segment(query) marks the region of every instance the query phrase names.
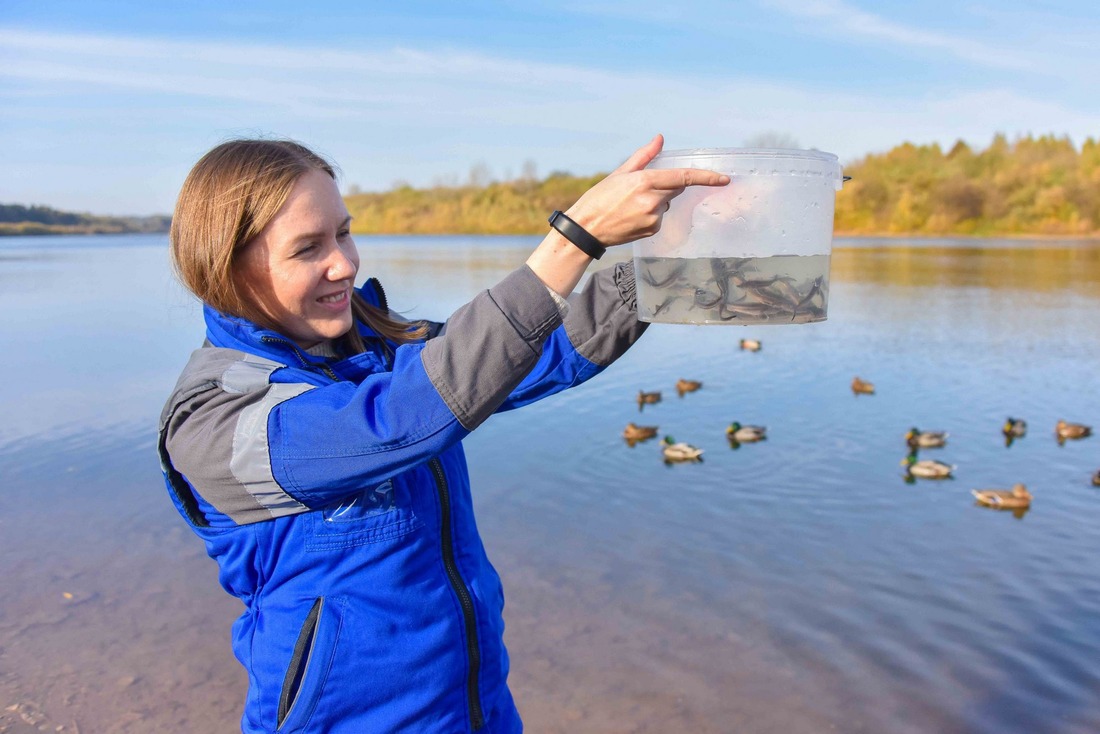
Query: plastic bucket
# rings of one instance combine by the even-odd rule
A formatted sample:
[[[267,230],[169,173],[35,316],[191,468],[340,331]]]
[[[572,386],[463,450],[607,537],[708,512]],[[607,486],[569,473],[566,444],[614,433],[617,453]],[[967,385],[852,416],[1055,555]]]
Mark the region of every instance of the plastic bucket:
[[[638,319],[649,322],[706,324],[783,324],[821,321],[827,318],[829,268],[836,192],[842,187],[842,172],[836,155],[819,151],[806,150],[718,148],[668,151],[656,156],[648,168],[701,168],[728,174],[732,179],[728,187],[690,187],[672,201],[657,235],[634,242]]]

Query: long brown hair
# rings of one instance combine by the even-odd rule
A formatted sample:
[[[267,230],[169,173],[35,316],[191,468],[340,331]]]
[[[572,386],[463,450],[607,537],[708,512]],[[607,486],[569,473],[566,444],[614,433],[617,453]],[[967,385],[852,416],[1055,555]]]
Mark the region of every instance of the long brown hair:
[[[170,249],[173,266],[181,282],[204,302],[223,313],[248,319],[262,326],[278,330],[240,290],[233,275],[239,251],[261,232],[280,210],[300,177],[311,170],[320,170],[336,180],[335,168],[320,156],[297,142],[285,140],[239,139],[220,144],[202,157],[187,176],[178,198],[170,229]],[[366,302],[357,292],[353,291],[352,312],[355,319],[362,322],[386,339],[399,343],[420,340],[428,333],[425,322],[408,323],[391,318],[387,312]],[[366,351],[358,330],[354,325],[338,342],[338,347],[348,355]]]

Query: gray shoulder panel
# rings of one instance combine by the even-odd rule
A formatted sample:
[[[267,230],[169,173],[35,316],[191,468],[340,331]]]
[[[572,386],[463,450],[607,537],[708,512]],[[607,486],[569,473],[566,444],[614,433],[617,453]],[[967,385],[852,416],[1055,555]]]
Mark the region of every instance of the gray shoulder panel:
[[[269,415],[278,404],[310,390],[313,386],[301,383],[270,383],[271,373],[285,365],[239,351],[204,347],[193,354],[162,414],[161,425],[162,464],[167,472],[173,470],[183,475],[189,487],[218,510],[241,525],[305,511],[309,509],[286,492],[274,478],[270,462],[267,428]]]

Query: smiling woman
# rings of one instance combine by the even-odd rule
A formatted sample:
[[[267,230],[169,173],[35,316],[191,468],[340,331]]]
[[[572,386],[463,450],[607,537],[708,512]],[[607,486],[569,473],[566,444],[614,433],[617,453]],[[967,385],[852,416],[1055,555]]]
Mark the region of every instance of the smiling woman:
[[[261,322],[272,326],[281,325],[284,333],[305,349],[341,336],[350,330],[352,324],[351,295],[359,265],[359,257],[350,235],[350,221],[334,180],[323,171],[309,171],[298,180],[278,216],[240,251],[240,267],[233,273],[244,296],[262,311]]]
[[[501,585],[478,536],[461,440],[495,412],[517,408],[586,381],[621,356],[646,330],[636,315],[632,262],[600,271],[573,303],[566,302],[594,255],[658,231],[668,202],[690,185],[726,185],[729,177],[694,169],[643,170],[664,144],[658,135],[568,209],[570,239],[553,229],[522,266],[440,323],[408,323],[390,316],[381,286],[374,279],[354,290],[360,259],[349,232],[350,220],[328,163],[299,144],[283,141],[234,141],[215,148],[195,165],[180,194],[171,234],[172,253],[182,281],[205,302],[207,343],[193,354],[162,414],[158,446],[167,487],[177,508],[221,567],[221,584],[247,607],[234,628],[234,653],[248,670],[250,687],[241,726],[245,732],[518,732],[523,729],[506,682]]]

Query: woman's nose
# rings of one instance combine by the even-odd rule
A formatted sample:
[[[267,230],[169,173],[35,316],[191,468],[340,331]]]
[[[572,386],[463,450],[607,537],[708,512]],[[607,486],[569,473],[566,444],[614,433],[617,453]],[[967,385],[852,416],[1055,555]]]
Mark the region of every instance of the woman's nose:
[[[357,269],[357,265],[348,254],[343,251],[340,247],[335,247],[331,256],[328,269],[328,276],[330,280],[341,280],[353,278],[356,274]]]

